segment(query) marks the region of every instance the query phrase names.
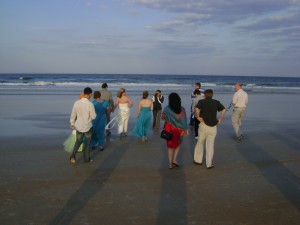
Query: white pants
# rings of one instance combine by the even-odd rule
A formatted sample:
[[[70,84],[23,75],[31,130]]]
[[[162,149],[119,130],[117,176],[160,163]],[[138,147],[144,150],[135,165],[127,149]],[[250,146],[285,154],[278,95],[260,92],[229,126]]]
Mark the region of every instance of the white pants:
[[[120,109],[119,116],[118,131],[119,134],[123,132],[127,132],[128,127],[128,123],[130,114],[130,110],[128,110]]]
[[[214,143],[217,133],[217,126],[212,127],[208,126],[203,122],[202,121],[199,125],[198,134],[198,140],[194,150],[194,161],[200,163],[202,163],[203,159],[204,146],[204,142],[206,142],[206,166],[208,167],[212,166],[212,162],[214,153]]]
[[[242,133],[241,127],[243,118],[244,117],[245,107],[240,107],[242,108],[234,108],[232,116],[232,125],[234,129],[236,136],[237,137],[238,137],[243,134]]]

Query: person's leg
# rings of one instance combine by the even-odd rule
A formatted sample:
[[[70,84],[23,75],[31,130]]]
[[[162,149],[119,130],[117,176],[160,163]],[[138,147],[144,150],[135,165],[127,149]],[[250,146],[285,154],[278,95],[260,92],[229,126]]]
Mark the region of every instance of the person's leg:
[[[214,143],[217,133],[217,128],[216,126],[214,127],[207,127],[208,133],[206,141],[206,164],[207,168],[214,166],[213,165],[212,161],[213,163],[214,149]]]
[[[160,124],[161,118],[162,110],[157,110],[156,122],[155,127],[156,129],[160,129]]]
[[[75,161],[76,163],[76,154],[79,148],[83,141],[83,137],[84,137],[83,133],[82,133],[78,131],[76,131],[76,141],[73,148],[73,151],[70,158],[74,164]]]
[[[190,119],[190,124],[188,125],[193,126],[194,126],[194,120],[195,122],[194,118],[194,114],[192,113],[191,112]]]
[[[180,144],[179,146],[175,148],[173,157],[172,162],[172,163],[176,163],[174,164],[178,165],[177,160],[178,154],[179,156]]]
[[[168,156],[169,164],[169,168],[173,168],[172,162],[174,155],[174,149],[172,148],[168,148]]]
[[[121,113],[118,121],[118,133],[121,135],[122,134],[124,129],[124,124],[123,126],[124,122],[124,119],[122,115]]]
[[[195,130],[194,128],[195,134],[195,138],[198,139],[198,135],[199,123],[200,123],[198,119],[194,118],[194,126]]]
[[[243,135],[242,128],[241,130],[242,123],[244,116],[245,112],[245,108],[241,108],[239,109],[240,113],[239,124],[240,134]]]
[[[155,128],[157,116],[157,110],[153,110],[153,123],[152,127]]]
[[[240,130],[240,112],[239,108],[234,108],[234,110],[232,116],[232,125],[234,129],[236,136],[237,137],[239,137],[241,135]]]
[[[192,110],[192,104],[191,106],[191,110],[190,121],[189,125],[192,126],[194,126],[194,114]]]
[[[205,124],[204,123],[200,123],[199,125],[199,129],[198,130],[199,136],[198,140],[194,149],[194,162],[202,164],[203,159],[204,143],[206,139],[205,126],[204,128]]]
[[[89,162],[90,160],[90,143],[93,131],[93,128],[91,128],[88,132],[84,133],[85,139],[85,141],[83,147],[83,158],[85,162]]]
[[[128,129],[128,126],[129,116],[129,115],[125,117],[127,118],[124,118],[123,130],[125,134],[126,134],[126,133]]]
[[[109,108],[106,114],[107,118],[107,121],[106,125],[110,122],[111,116],[111,108]],[[106,135],[109,136],[111,134],[110,129],[107,129],[106,131]]]

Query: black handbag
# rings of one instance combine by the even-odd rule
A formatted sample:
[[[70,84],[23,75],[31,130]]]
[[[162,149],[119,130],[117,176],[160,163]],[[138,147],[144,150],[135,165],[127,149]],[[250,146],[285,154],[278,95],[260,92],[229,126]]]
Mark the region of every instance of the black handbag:
[[[172,133],[167,131],[163,129],[161,132],[160,137],[166,140],[171,140],[172,138]]]

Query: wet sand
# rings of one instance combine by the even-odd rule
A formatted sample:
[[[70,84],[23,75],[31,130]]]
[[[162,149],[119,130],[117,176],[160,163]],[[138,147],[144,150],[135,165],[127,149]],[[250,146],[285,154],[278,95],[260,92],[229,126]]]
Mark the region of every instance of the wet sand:
[[[54,96],[35,97],[35,103],[27,102],[32,96],[23,97],[23,105],[12,96],[0,96],[1,103],[6,107],[1,109],[1,122],[6,125],[0,128],[0,163],[1,167],[0,200],[0,213],[1,223],[6,225],[81,224],[125,225],[140,224],[174,225],[178,224],[229,225],[265,225],[300,224],[300,142],[299,133],[300,117],[296,108],[286,109],[292,106],[293,96],[290,103],[286,101],[286,107],[279,110],[276,105],[270,104],[272,108],[260,108],[264,99],[258,100],[248,109],[244,124],[245,138],[244,142],[237,142],[233,137],[233,131],[230,121],[230,111],[224,121],[218,128],[214,160],[215,168],[207,170],[205,166],[197,166],[193,164],[193,151],[195,144],[192,130],[190,136],[184,138],[179,159],[180,168],[169,170],[167,164],[166,145],[156,132],[151,133],[148,142],[144,143],[131,135],[121,141],[114,130],[103,152],[93,151],[94,163],[84,163],[80,154],[78,162],[75,166],[70,165],[67,153],[63,151],[62,144],[69,134],[69,110],[73,103],[72,97],[66,95],[62,100],[47,101]],[[277,102],[276,96],[266,96],[272,102]],[[130,123],[129,129],[133,129],[134,119]],[[255,114],[257,107],[262,110]],[[37,104],[36,111],[31,107]],[[269,109],[274,114],[267,114]],[[15,107],[21,107],[19,112]],[[8,107],[12,107],[11,114]]]

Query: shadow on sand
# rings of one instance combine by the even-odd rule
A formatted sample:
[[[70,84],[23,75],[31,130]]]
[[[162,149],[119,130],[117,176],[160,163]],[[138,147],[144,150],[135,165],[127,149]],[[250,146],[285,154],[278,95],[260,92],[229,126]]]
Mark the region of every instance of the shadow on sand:
[[[251,163],[256,166],[266,180],[277,188],[288,201],[292,203],[297,210],[300,211],[300,178],[296,175],[290,170],[281,162],[277,159],[271,155],[258,145],[249,139],[251,138],[246,137],[244,143],[241,145],[247,145],[247,148],[242,148],[240,143],[237,143],[237,148],[243,157]],[[284,138],[279,136],[281,135],[271,133],[275,138],[281,140]],[[289,143],[289,146],[299,146],[299,143]]]
[[[112,149],[112,153],[98,166],[84,182],[77,192],[76,191],[62,208],[61,210],[49,224],[50,225],[65,225],[70,224],[73,218],[78,214],[80,210],[84,208],[87,203],[91,200],[94,195],[102,189],[105,183],[106,183],[121,159],[128,149],[128,145],[127,143],[122,146],[122,151],[117,151],[117,149]],[[105,171],[104,173],[101,167],[109,167],[113,169]],[[115,160],[111,160],[112,157]]]
[[[182,224],[183,225],[188,224],[187,217],[187,210],[186,181],[184,172],[183,168],[179,168],[167,169],[168,162],[168,158],[166,146],[164,145],[161,150],[164,152],[163,162],[160,171],[162,181],[159,204],[158,215],[156,224],[159,225],[163,224],[166,225]],[[182,153],[179,153],[179,160],[182,155]]]

